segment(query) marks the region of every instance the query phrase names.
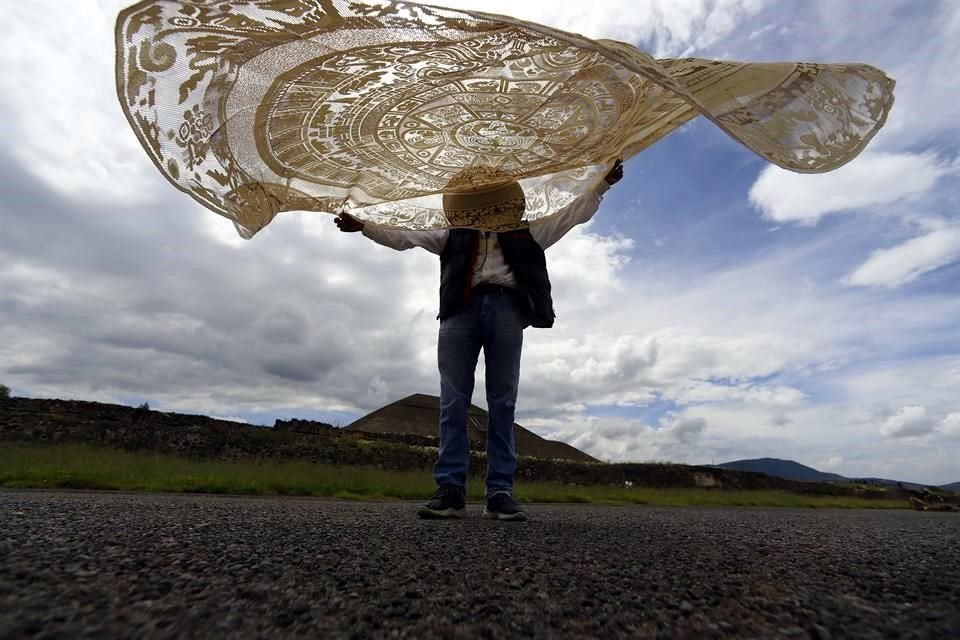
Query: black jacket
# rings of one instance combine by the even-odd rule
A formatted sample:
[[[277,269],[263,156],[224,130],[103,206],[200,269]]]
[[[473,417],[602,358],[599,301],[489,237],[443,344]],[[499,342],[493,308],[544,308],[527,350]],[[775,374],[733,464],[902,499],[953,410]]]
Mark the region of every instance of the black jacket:
[[[544,251],[533,238],[528,229],[498,233],[498,240],[506,262],[511,267],[519,289],[514,300],[528,325],[541,328],[553,327],[555,317]],[[451,230],[441,255],[440,312],[438,318],[443,320],[464,310],[470,298],[472,266],[478,250],[480,231],[465,229]]]

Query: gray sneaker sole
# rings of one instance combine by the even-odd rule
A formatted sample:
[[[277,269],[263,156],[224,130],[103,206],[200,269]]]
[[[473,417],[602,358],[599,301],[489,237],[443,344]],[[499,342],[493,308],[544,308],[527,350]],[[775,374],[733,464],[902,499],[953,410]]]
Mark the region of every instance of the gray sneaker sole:
[[[489,511],[484,507],[482,515],[486,518],[509,521],[525,521],[527,518],[526,513],[522,511],[511,514]]]
[[[450,508],[442,510],[437,510],[431,509],[425,506],[422,506],[418,509],[417,514],[420,518],[429,519],[440,519],[463,518],[466,516],[466,508],[458,509]]]

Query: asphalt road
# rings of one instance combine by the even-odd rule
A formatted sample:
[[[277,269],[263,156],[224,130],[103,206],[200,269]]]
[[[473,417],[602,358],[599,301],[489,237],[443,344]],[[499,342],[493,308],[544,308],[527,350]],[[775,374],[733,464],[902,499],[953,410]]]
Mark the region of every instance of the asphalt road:
[[[409,503],[356,503],[311,499],[18,491],[0,490],[0,638],[207,638],[211,637],[414,638],[952,638],[960,638],[960,514],[878,511],[562,506],[531,506],[527,523],[503,523],[479,518],[480,505],[471,505],[471,517],[460,521],[420,521]]]

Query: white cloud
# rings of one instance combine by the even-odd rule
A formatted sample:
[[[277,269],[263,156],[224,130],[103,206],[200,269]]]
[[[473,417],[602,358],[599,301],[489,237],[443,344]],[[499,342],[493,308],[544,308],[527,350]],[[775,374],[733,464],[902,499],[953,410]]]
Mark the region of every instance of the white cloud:
[[[60,3],[24,2],[20,3],[2,3],[3,37],[0,41],[0,114],[13,118],[18,132],[6,141],[17,157],[29,171],[63,194],[98,201],[121,198],[127,201],[146,201],[148,190],[167,187],[140,146],[125,119],[117,98],[114,77],[114,22],[121,3]]]
[[[551,282],[554,290],[556,299],[562,301],[563,314],[572,313],[587,308],[594,308],[599,304],[606,303],[624,287],[619,275],[630,260],[628,253],[634,246],[633,240],[618,235],[606,236],[592,232],[592,223],[573,228],[561,242],[547,250]]]
[[[686,414],[671,413],[663,417],[655,427],[638,420],[601,419],[594,417],[570,417],[546,421],[534,420],[523,423],[528,427],[548,437],[565,441],[599,459],[611,461],[666,461],[683,462],[701,453],[699,444],[707,430],[707,421],[703,418]]]
[[[673,414],[666,417],[660,421],[661,427],[661,433],[666,434],[684,444],[692,444],[699,440],[706,429],[707,424],[705,418]]]
[[[819,462],[816,468],[823,471],[830,471],[840,469],[844,462],[844,458],[841,456],[832,456]]]
[[[834,171],[823,174],[798,174],[771,165],[762,170],[749,192],[749,200],[767,219],[778,222],[797,222],[803,224],[814,224],[824,215],[837,212],[875,209],[929,191],[939,178],[955,170],[949,163],[942,162],[933,154],[866,152],[852,162]]]
[[[700,441],[688,447],[685,460],[692,464],[760,457],[774,457],[789,458],[821,470],[827,470],[851,477],[883,477],[901,480],[939,484],[954,481],[958,476],[957,460],[960,456],[957,439],[933,439],[942,429],[943,421],[937,417],[930,420],[936,428],[924,436],[878,438],[878,426],[893,416],[893,412],[878,420],[877,416],[855,406],[868,399],[857,397],[847,398],[850,407],[842,408],[832,403],[810,403],[791,411],[793,422],[782,427],[765,426],[763,412],[746,405],[704,405],[696,408],[696,415],[705,419],[709,427]],[[938,414],[926,407],[927,417]]]
[[[799,404],[804,400],[805,394],[800,390],[786,386],[770,386],[748,383],[730,385],[713,383],[692,379],[664,393],[664,397],[684,405],[694,403],[715,402],[741,402],[766,406],[787,407]]]
[[[441,0],[435,4],[461,9],[470,9],[490,13],[510,16],[581,34],[594,39],[603,38],[621,40],[635,44],[641,43],[650,48],[650,53],[659,57],[684,57],[721,41],[732,33],[741,21],[759,12],[764,5],[763,0],[699,0],[695,2],[676,2],[672,0],[647,0],[641,3],[630,0],[606,0],[600,4],[579,0],[527,0],[520,2],[509,0]]]
[[[559,340],[545,338],[529,344],[525,349],[521,385],[524,390],[525,412],[565,407],[568,411],[581,411],[584,405],[643,406],[659,398],[683,404],[710,402],[739,402],[768,406],[793,406],[805,396],[801,391],[782,385],[765,385],[748,382],[753,378],[771,375],[786,367],[795,367],[811,355],[803,340],[759,333],[748,335],[712,335],[693,330],[666,329],[644,336],[625,332],[612,339],[618,331],[614,326],[597,318],[598,331],[584,337]]]
[[[776,411],[770,418],[769,422],[772,426],[779,427],[785,427],[795,422],[792,418],[791,418],[783,411]]]
[[[867,289],[845,289],[808,283],[805,266],[835,252],[844,237],[833,234],[812,247],[782,252],[723,271],[695,276],[624,271],[623,294],[613,302],[562,320],[553,331],[527,333],[531,340],[524,352],[519,422],[561,436],[576,446],[591,446],[593,455],[609,460],[673,460],[695,463],[764,456],[803,458],[816,466],[826,449],[847,462],[835,471],[853,476],[878,475],[903,479],[939,478],[950,482],[949,463],[930,463],[932,451],[920,451],[884,471],[862,456],[863,443],[875,441],[879,425],[896,412],[888,409],[880,419],[872,409],[879,399],[902,406],[924,406],[929,415],[942,416],[956,409],[956,389],[960,387],[960,364],[950,355],[916,357],[902,363],[888,354],[933,353],[960,341],[960,328],[951,318],[960,317],[960,299],[926,294],[905,299]],[[627,418],[591,419],[590,405],[645,406],[667,399],[680,406],[676,414],[704,419],[711,428],[692,446],[655,439],[648,424]],[[878,459],[892,459],[892,449],[877,450]],[[920,442],[901,438],[891,442]]]
[[[750,40],[754,40],[763,36],[776,28],[776,25],[772,24],[768,24],[752,31],[749,35],[747,39]]]
[[[960,412],[955,412],[947,415],[943,420],[940,426],[940,430],[946,438],[955,439],[960,439]]]
[[[922,406],[907,406],[901,408],[897,413],[889,417],[880,427],[881,434],[887,438],[907,438],[927,435],[935,431],[937,427],[937,420],[927,415],[926,408]]]
[[[960,57],[960,4],[951,0],[941,0],[935,3],[899,6],[894,3],[875,3],[870,14],[885,4],[892,15],[877,23],[862,58],[884,69],[897,80],[896,101],[884,129],[874,142],[877,149],[910,149],[925,143],[955,145],[960,139],[960,103],[957,99],[956,62]],[[896,28],[897,14],[908,7],[913,10],[921,9],[931,15],[927,22],[913,23],[914,27]],[[822,0],[822,4],[845,5],[859,27],[864,24],[865,13],[857,2],[843,3],[832,0]],[[836,22],[839,43],[849,38],[849,21],[842,19]],[[881,17],[882,10],[875,17]]]
[[[957,391],[960,387],[960,353],[908,358],[903,361],[886,361],[880,366],[865,364],[835,374],[832,384],[836,392],[853,404],[872,408],[868,421],[872,424],[884,421],[896,413],[895,408],[907,406],[922,406],[931,416],[946,415],[958,411]],[[960,333],[954,325],[953,331],[943,334],[931,328],[925,329],[918,327],[905,328],[897,340],[907,353],[933,349],[942,341],[955,350],[960,341]],[[946,318],[960,317],[960,305],[956,305],[951,312],[943,312]],[[883,328],[882,323],[872,330],[886,334],[890,328]],[[934,334],[932,342],[926,339],[925,332]],[[919,299],[916,303],[922,309],[925,300]],[[917,342],[906,343],[911,338]],[[881,353],[889,352],[885,347]]]
[[[221,420],[231,422],[235,422],[245,424],[249,423],[247,419],[243,417],[233,416],[217,416],[215,415],[210,417],[216,420]]]
[[[952,263],[960,259],[960,227],[948,227],[920,236],[888,249],[878,249],[861,265],[845,279],[845,283],[850,285],[896,287],[914,280],[923,274]]]

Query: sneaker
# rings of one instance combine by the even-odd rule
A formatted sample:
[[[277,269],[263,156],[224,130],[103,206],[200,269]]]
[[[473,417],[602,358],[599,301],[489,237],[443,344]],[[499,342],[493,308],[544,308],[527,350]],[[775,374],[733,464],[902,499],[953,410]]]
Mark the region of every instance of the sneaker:
[[[422,518],[444,519],[449,518],[462,518],[466,516],[465,501],[465,491],[461,488],[449,486],[441,486],[433,495],[428,502],[419,508],[417,512],[418,516]]]
[[[526,514],[521,505],[513,499],[511,495],[504,493],[499,493],[487,499],[483,512],[484,517],[501,520],[522,521],[526,520]]]

